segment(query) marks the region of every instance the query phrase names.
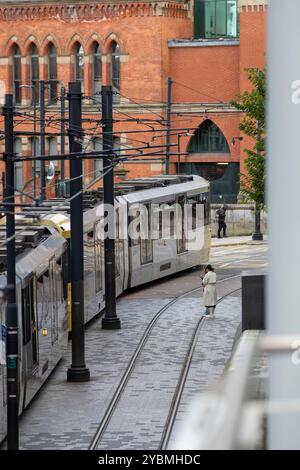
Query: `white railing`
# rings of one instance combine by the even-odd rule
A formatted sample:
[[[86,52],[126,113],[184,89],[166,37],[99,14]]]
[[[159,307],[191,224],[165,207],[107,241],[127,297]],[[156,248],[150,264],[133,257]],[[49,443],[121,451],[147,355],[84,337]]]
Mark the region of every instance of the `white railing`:
[[[243,334],[234,354],[229,366],[217,388],[212,391],[201,394],[192,406],[189,415],[176,439],[174,448],[178,449],[209,450],[250,449],[265,448],[265,435],[266,417],[272,415],[279,414],[300,413],[300,389],[299,392],[299,400],[291,400],[269,401],[260,397],[250,396],[250,388],[252,372],[258,373],[258,381],[265,381],[268,375],[267,356],[277,354],[291,354],[291,360],[296,365],[300,363],[300,336],[269,336],[257,331],[248,331]],[[295,366],[295,374],[299,374],[300,370]]]

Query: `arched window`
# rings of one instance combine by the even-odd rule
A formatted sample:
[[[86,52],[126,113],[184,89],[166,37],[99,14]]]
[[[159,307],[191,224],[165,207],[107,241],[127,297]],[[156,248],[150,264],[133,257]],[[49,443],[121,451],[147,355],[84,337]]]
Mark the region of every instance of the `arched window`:
[[[13,74],[13,92],[14,104],[19,105],[21,104],[21,54],[20,49],[18,45],[14,45],[13,48],[13,65],[12,70]]]
[[[30,48],[30,80],[32,88],[31,89],[31,104],[33,105],[38,103],[39,101],[39,55],[37,47],[35,44],[32,44]]]
[[[48,47],[48,71],[49,93],[49,104],[53,104],[56,102],[57,94],[57,53],[56,48],[51,42]]]
[[[119,91],[120,93],[120,49],[119,45],[115,42],[113,42],[111,48],[111,83],[113,91],[117,93],[118,94],[114,94],[114,102],[119,102],[120,98]]]
[[[99,93],[97,93],[101,91],[102,79],[102,70],[101,51],[100,44],[96,43],[94,44],[93,53],[93,67],[92,71],[93,77],[93,97],[98,100],[96,101],[101,101],[101,97]]]
[[[205,120],[201,126],[197,130],[191,140],[189,144],[188,151],[190,153],[230,153],[230,150],[224,135],[218,127],[213,122],[209,120]]]
[[[76,82],[80,82],[81,84],[81,90],[83,93],[84,89],[84,51],[82,46],[79,42],[75,46],[75,51],[74,78]]]
[[[23,163],[21,162],[15,162],[14,166],[15,176],[15,187],[18,191],[23,189]],[[21,138],[15,138],[14,141],[14,153],[16,157],[21,157],[22,155],[22,142]]]
[[[102,173],[103,167],[103,160],[100,156],[99,158],[96,157],[93,162],[94,162],[93,168],[94,174],[93,172],[93,177],[92,179],[98,178]],[[96,151],[102,151],[103,149],[102,140],[99,138],[95,138],[93,142],[93,150]]]

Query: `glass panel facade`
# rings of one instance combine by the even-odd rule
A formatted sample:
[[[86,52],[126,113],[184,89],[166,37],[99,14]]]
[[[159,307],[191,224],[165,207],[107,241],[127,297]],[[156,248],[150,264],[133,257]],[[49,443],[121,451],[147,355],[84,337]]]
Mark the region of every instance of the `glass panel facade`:
[[[195,0],[195,23],[194,27],[195,31],[195,37],[200,38],[217,39],[222,37],[235,38],[239,36],[239,25],[238,4],[238,0]]]
[[[48,70],[49,92],[49,104],[53,104],[56,102],[57,94],[57,54],[55,46],[52,44],[50,44],[48,50]]]
[[[16,44],[13,49],[13,92],[14,104],[18,105],[21,104],[21,53],[19,48]]]
[[[220,129],[210,120],[206,120],[195,133],[190,142],[188,149],[188,153],[230,153],[230,149],[224,136]]]
[[[39,102],[39,57],[38,50],[35,44],[32,44],[31,48],[30,49],[30,76],[32,89],[31,90],[31,103],[32,105],[40,103]]]

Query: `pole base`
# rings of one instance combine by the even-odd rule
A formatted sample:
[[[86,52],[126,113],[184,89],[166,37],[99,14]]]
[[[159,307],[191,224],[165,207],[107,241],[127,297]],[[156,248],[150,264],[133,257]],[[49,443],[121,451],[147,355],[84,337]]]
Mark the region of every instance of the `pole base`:
[[[90,373],[89,369],[84,367],[81,368],[77,367],[73,367],[72,365],[68,368],[67,375],[67,381],[70,382],[88,382],[90,379]]]
[[[102,320],[102,329],[111,330],[116,329],[120,329],[121,327],[121,323],[119,318],[118,317],[108,318],[104,317]]]
[[[259,233],[254,233],[252,236],[252,240],[255,241],[262,241],[263,239],[263,234],[258,232]]]

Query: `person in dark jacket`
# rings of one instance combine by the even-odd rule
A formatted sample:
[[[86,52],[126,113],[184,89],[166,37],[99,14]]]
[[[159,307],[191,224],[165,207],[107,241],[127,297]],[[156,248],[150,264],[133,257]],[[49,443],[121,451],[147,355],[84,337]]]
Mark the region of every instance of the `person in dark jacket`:
[[[223,236],[226,237],[226,228],[227,226],[225,221],[226,217],[226,213],[227,207],[228,206],[224,205],[217,211],[218,219],[218,238],[222,238],[221,236],[221,232],[223,229]]]

